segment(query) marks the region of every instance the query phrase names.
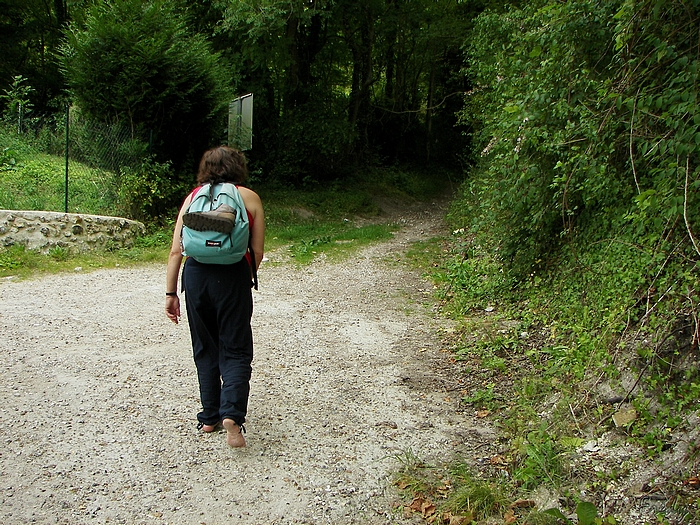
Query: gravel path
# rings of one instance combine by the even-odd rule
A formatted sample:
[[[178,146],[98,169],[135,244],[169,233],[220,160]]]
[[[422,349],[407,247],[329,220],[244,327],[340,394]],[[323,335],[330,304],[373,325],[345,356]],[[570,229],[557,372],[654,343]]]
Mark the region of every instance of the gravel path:
[[[431,285],[391,259],[413,240],[428,238],[442,227],[438,217],[406,210],[401,231],[390,242],[374,245],[340,264],[321,260],[299,269],[274,252],[260,270],[260,291],[254,293],[255,356],[245,450],[227,448],[224,433],[204,434],[197,431],[198,392],[187,324],[172,325],[163,313],[164,265],[82,272],[17,282],[6,278],[0,285],[0,397],[0,523],[247,524],[414,524],[417,518],[404,516],[390,477],[401,465],[396,458],[409,453],[428,461],[447,461],[456,456],[473,457],[476,448],[494,439],[490,428],[459,410],[459,385],[438,333],[447,326],[421,304]]]

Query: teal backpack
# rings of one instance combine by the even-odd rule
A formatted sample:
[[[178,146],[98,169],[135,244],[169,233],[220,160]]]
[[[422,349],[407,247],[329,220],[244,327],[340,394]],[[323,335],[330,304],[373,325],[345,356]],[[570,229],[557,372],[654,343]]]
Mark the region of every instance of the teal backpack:
[[[234,184],[228,183],[221,183],[213,185],[206,184],[199,189],[186,211],[191,212],[204,212],[214,210],[224,203],[230,206],[237,212],[234,227],[230,233],[223,233],[212,231],[198,231],[183,225],[182,234],[182,240],[183,254],[205,264],[231,264],[239,262],[250,248],[250,238],[249,219],[242,197]]]

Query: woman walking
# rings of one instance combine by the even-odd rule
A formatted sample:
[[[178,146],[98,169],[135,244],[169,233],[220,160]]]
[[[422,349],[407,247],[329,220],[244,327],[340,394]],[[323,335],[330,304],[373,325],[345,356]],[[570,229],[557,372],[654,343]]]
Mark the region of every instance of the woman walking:
[[[213,433],[221,422],[227,433],[227,444],[232,447],[244,447],[246,443],[243,434],[247,410],[253,354],[251,319],[253,307],[251,278],[263,259],[265,222],[261,200],[254,191],[239,185],[246,181],[248,174],[245,157],[242,152],[225,145],[206,151],[201,160],[197,176],[198,187],[185,198],[177,219],[167,266],[165,311],[170,320],[177,324],[180,317],[180,301],[177,293],[178,275],[183,258],[182,235],[183,224],[192,217],[183,218],[192,200],[204,184],[234,183],[238,189],[249,219],[250,239],[250,250],[242,260],[232,264],[203,264],[190,257],[186,258],[182,277],[186,300],[186,308],[199,384],[202,409],[197,415],[200,430]],[[207,212],[194,218],[195,223],[205,224],[212,229],[234,219],[227,206],[226,211]]]

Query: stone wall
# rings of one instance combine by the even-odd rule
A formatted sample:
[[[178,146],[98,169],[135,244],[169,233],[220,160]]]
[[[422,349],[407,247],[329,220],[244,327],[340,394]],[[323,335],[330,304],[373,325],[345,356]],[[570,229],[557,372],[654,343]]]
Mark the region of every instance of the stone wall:
[[[0,248],[18,244],[23,245],[28,249],[47,253],[51,248],[58,247],[66,249],[71,253],[76,253],[128,247],[132,246],[135,239],[146,232],[143,223],[123,218],[82,214],[36,211],[22,211],[0,210]]]

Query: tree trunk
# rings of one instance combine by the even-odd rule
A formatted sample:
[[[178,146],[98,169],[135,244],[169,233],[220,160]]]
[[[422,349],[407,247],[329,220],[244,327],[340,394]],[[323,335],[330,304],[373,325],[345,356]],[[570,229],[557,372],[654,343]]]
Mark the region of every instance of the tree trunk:
[[[426,114],[426,162],[430,163],[432,140],[433,140],[432,125],[432,118],[433,112],[435,85],[435,66],[433,61],[431,66],[430,75],[428,96]]]
[[[364,145],[368,143],[367,131],[370,103],[370,88],[373,82],[373,62],[372,57],[375,35],[374,31],[375,15],[369,1],[365,0],[358,12],[360,19],[356,21],[360,26],[356,29],[359,34],[359,40],[351,37],[354,35],[346,24],[346,38],[352,53],[353,59],[352,85],[350,99],[349,121],[351,125],[363,139]]]
[[[54,0],[54,10],[58,27],[62,26],[68,19],[68,15],[67,2],[64,0]]]

